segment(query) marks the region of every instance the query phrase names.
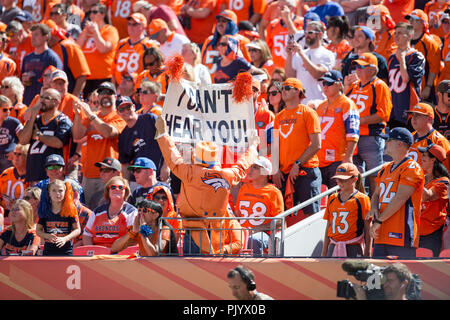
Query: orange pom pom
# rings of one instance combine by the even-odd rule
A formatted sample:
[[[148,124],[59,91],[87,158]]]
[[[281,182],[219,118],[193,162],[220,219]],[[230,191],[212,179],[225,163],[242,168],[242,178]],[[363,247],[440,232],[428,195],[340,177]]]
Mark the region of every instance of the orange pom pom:
[[[65,182],[66,188],[65,198],[63,203],[62,206],[60,215],[63,217],[70,217],[77,218],[78,216],[78,212],[74,202],[73,195],[73,190],[71,185],[69,182]]]
[[[167,63],[166,61],[166,65],[168,68],[168,72],[170,77],[172,81],[179,82],[183,75],[184,58],[179,54],[177,54],[168,59]]]
[[[234,83],[233,91],[232,96],[237,103],[241,103],[251,98],[253,94],[252,87],[252,77],[249,73],[245,72],[246,73],[240,73],[238,74]]]

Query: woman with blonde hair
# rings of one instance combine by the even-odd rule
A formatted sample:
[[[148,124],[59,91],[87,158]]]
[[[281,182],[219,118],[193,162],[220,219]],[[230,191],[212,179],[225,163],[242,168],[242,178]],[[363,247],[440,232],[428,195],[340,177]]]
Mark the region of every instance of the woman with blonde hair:
[[[198,45],[194,43],[187,43],[183,45],[182,51],[182,55],[186,64],[188,64],[192,66],[194,70],[194,74],[195,82],[203,84],[212,84],[211,76],[209,72],[207,67],[201,63],[201,53],[200,49]]]
[[[264,40],[257,39],[246,45],[251,59],[251,64],[258,68],[262,69],[266,69],[269,75],[272,74],[276,66],[273,61],[271,52],[268,46]]]
[[[10,76],[12,77],[7,77],[2,80],[0,88],[0,94],[4,95],[10,99],[12,103],[12,107],[11,111],[10,116],[16,118],[24,125],[25,121],[23,117],[26,110],[27,110],[27,106],[24,104],[22,102],[24,91],[24,87],[20,79],[15,76]]]
[[[71,183],[60,180],[53,180],[47,187],[42,190],[41,199],[38,209],[39,221],[37,225],[37,234],[45,240],[43,255],[47,256],[72,255],[73,247],[72,240],[79,236],[81,232],[77,210],[74,203]]]
[[[39,218],[38,215],[38,209],[40,201],[42,190],[38,187],[29,187],[25,190],[24,194],[23,199],[30,203],[32,207],[33,211],[33,215],[35,223],[37,223]]]
[[[83,245],[99,245],[111,248],[116,240],[120,238],[127,233],[128,229],[132,227],[134,219],[137,214],[137,209],[126,201],[130,195],[130,188],[127,180],[120,176],[113,176],[106,184],[104,190],[104,195],[106,203],[94,209],[93,213],[89,218],[83,233]],[[107,224],[107,228],[103,227]]]
[[[40,239],[36,234],[34,226],[33,207],[26,201],[18,198],[14,203],[9,213],[9,217],[12,224],[0,234],[0,253],[3,255],[35,255],[39,247]]]

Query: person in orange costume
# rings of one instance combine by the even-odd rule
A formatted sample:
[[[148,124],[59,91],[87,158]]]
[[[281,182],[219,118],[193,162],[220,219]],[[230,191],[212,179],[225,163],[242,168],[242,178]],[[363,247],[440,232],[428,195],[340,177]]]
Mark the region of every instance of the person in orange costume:
[[[228,217],[228,201],[231,186],[236,185],[245,177],[247,169],[252,165],[257,156],[257,147],[259,143],[259,138],[254,131],[249,139],[249,148],[232,168],[222,169],[217,161],[218,153],[218,147],[213,143],[204,141],[197,143],[194,158],[194,164],[185,163],[181,155],[176,148],[174,142],[167,133],[166,124],[161,116],[157,118],[156,127],[157,131],[155,139],[157,140],[164,158],[172,172],[182,180],[181,189],[177,203],[179,212],[183,218],[220,217]],[[183,227],[187,229],[185,233],[183,250],[185,254],[207,254],[228,253],[223,251],[220,234],[220,230],[213,230],[223,225],[219,220],[184,220]],[[199,228],[204,230],[189,230],[192,228]],[[207,230],[211,228],[211,237]]]

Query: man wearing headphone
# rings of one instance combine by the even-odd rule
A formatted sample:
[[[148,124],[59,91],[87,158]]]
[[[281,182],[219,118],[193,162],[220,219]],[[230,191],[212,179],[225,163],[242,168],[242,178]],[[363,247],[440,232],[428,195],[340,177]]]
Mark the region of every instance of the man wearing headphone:
[[[233,296],[239,300],[274,300],[273,298],[267,295],[256,290],[256,284],[254,280],[254,275],[252,271],[244,266],[240,265],[229,271],[227,275],[228,282],[229,286],[232,291]]]

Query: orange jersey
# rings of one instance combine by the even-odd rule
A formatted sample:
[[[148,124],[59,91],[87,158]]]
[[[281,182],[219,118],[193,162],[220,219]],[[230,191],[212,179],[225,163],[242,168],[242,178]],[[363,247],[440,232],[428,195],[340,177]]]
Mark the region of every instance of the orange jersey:
[[[127,19],[133,12],[133,4],[138,0],[112,0],[110,7],[110,11],[111,23],[118,31],[119,39],[122,39],[128,37]]]
[[[185,4],[194,8],[194,9],[205,8],[210,9],[210,14],[206,18],[202,19],[190,18],[191,28],[189,29],[185,28],[186,35],[192,42],[201,45],[209,35],[213,32],[213,28],[216,22],[217,6],[218,0],[187,0]]]
[[[20,199],[24,196],[24,191],[29,187],[29,183],[25,181],[25,176],[20,176],[16,169],[13,167],[11,167],[6,169],[1,173],[0,178],[0,192],[2,197],[1,202],[2,207],[6,208],[4,198],[8,198],[12,200],[16,199]]]
[[[360,126],[360,136],[377,135],[383,131],[388,121],[393,107],[391,93],[387,84],[382,80],[376,77],[374,77],[371,81],[363,86],[360,81],[357,82],[352,85],[346,95],[355,102],[359,110],[360,118],[372,115],[376,113],[382,120],[382,123],[372,124],[364,124]]]
[[[109,203],[100,206],[95,209],[93,214],[89,217],[83,235],[91,237],[94,245],[98,245],[105,246],[110,248],[115,241],[127,233],[128,229],[132,227],[135,218],[137,214],[137,209],[133,206],[125,202],[123,207],[119,214],[112,219],[110,219],[108,213]]]
[[[370,198],[366,195],[356,190],[353,195],[346,201],[342,202],[340,197],[340,193],[334,193],[328,197],[327,206],[324,213],[323,219],[328,221],[330,225],[328,232],[328,237],[338,242],[348,241],[358,237],[364,232],[364,221],[370,209]]]
[[[430,35],[424,34],[415,45],[413,40],[411,43],[413,44],[413,48],[422,53],[425,58],[425,73],[422,79],[422,84],[421,88],[424,89],[427,83],[429,73],[433,73],[437,75],[439,74],[441,61],[440,43],[434,38]],[[436,84],[437,76],[435,80],[435,86]]]
[[[397,49],[397,45],[395,44],[393,35],[394,31],[392,30],[387,30],[387,31],[381,34],[378,32],[375,33],[375,39],[373,43],[375,47],[374,51],[383,56],[386,60],[387,61],[391,55],[395,53]]]
[[[112,49],[108,52],[103,54],[98,51],[96,47],[95,42],[93,37],[88,37],[84,43],[82,49],[90,69],[91,74],[87,79],[103,79],[112,77],[112,67],[114,60],[115,53],[119,39],[119,35],[117,29],[110,25],[106,25],[101,28],[100,33],[102,38],[106,41],[112,44]]]
[[[351,52],[353,48],[350,45],[348,41],[344,39],[337,45],[333,45],[335,44],[331,43],[325,48],[335,53],[336,57],[336,64],[340,69],[341,63],[341,61]]]
[[[210,35],[205,41],[202,47],[201,55],[201,59],[202,63],[207,67],[211,75],[215,72],[217,67],[216,62],[219,56],[218,48],[216,43],[216,48],[214,48],[212,43],[213,35]],[[251,41],[249,39],[239,34],[235,34],[237,35],[233,35],[233,38],[239,41],[239,46],[238,55],[246,59],[247,61],[251,61],[247,47],[245,45]]]
[[[428,235],[432,233],[437,230],[445,224],[446,220],[447,213],[448,197],[449,179],[446,177],[440,177],[442,178],[437,178],[429,182],[425,185],[425,189],[432,190],[437,199],[432,201],[422,201],[422,208],[420,217],[419,232],[420,236]]]
[[[138,76],[136,82],[136,87],[140,87],[143,81],[158,82],[161,86],[161,93],[164,94],[167,92],[170,80],[168,71],[166,70],[156,75],[152,76],[149,71],[150,70],[143,70]]]
[[[227,9],[232,10],[236,14],[238,22],[245,20],[249,21],[254,13],[260,14],[261,16],[264,14],[266,7],[266,0],[223,0],[224,7],[222,7],[222,10]]]
[[[122,73],[134,73],[139,74],[144,70],[143,65],[143,57],[145,50],[151,47],[158,47],[158,43],[155,41],[145,37],[135,44],[131,44],[130,40],[131,39],[127,38],[120,40],[116,51],[114,60],[113,69],[113,75],[116,81],[117,85],[119,85],[121,81],[122,77]]]
[[[357,142],[359,140],[360,120],[358,109],[353,101],[344,95],[342,95],[330,103],[326,100],[318,106],[317,111],[321,125],[321,137],[322,141],[321,148],[317,154],[319,161],[319,167],[324,167],[329,165],[334,162],[340,161],[344,158],[348,141],[353,141]]]
[[[384,1],[383,4],[388,8],[392,18],[395,22],[395,23],[402,22],[407,22],[405,18],[404,17],[409,14],[414,10],[414,5],[415,1],[413,0],[391,0],[387,1]]]
[[[450,1],[446,1],[445,3],[439,3],[439,1],[431,1],[426,3],[423,11],[428,15],[430,28],[429,26],[430,33],[434,34],[441,38],[446,37],[441,23],[441,19],[446,9],[450,8]]]
[[[283,212],[284,210],[284,203],[283,196],[280,190],[272,184],[268,184],[261,188],[255,188],[249,183],[244,183],[240,189],[236,202],[236,216],[247,217],[254,217],[255,219],[244,219],[240,220],[241,226],[245,228],[253,228],[253,227],[271,223],[271,219],[263,220],[257,219],[259,217],[274,217]]]
[[[30,53],[34,51],[34,48],[31,43],[31,32],[25,39],[22,43],[17,46],[15,46],[11,45],[8,53],[10,56],[16,63],[17,74],[20,74],[20,70],[22,66],[23,58]]]
[[[421,165],[422,163],[422,158],[423,154],[419,151],[418,152],[418,147],[426,147],[433,143],[439,145],[444,149],[446,153],[450,151],[450,142],[438,131],[432,128],[429,133],[422,137],[418,136],[417,132],[412,132],[414,140],[412,145],[409,150],[409,156]]]
[[[280,169],[283,173],[288,173],[291,169],[296,160],[298,160],[311,143],[310,139],[310,135],[316,133],[320,133],[321,131],[320,121],[316,111],[304,105],[300,104],[295,108],[290,110],[285,108],[275,116],[274,125],[274,129],[278,131],[279,135],[280,153],[279,159]],[[303,167],[313,168],[318,167],[319,163],[318,156],[314,155],[307,162],[303,164]]]
[[[83,173],[86,178],[99,178],[99,171],[95,164],[96,162],[100,162],[107,157],[118,158],[118,137],[108,139],[102,136],[90,123],[89,119],[86,118],[83,122],[83,124],[87,129],[87,144],[86,153],[81,158],[86,158],[86,162],[84,164],[82,169]],[[119,133],[125,128],[126,124],[124,120],[118,115],[116,111],[114,111],[102,117],[98,112],[97,116],[104,122],[115,127]]]
[[[66,115],[73,122],[74,117],[73,104],[74,102],[78,102],[81,100],[75,96],[69,93],[67,93],[63,98],[60,104],[58,109]]]
[[[441,81],[450,79],[450,34],[448,34],[445,38],[444,43],[442,47],[441,54],[441,61],[444,63],[441,63],[441,68],[440,73],[438,77],[438,81],[436,82],[440,83]]]
[[[0,83],[6,77],[13,76],[17,74],[17,69],[15,61],[10,58],[4,53],[0,53]]]
[[[76,79],[82,76],[86,76],[89,77],[91,73],[90,68],[87,61],[85,56],[80,46],[76,43],[70,40],[63,40],[52,47],[52,50],[56,52],[62,61],[64,66],[64,70],[67,70],[66,73],[71,73],[74,79]]]
[[[11,112],[10,116],[11,116],[18,119],[22,124],[25,124],[25,121],[23,117],[27,109],[27,106],[20,101],[15,104],[11,110]]]
[[[387,163],[379,172],[377,176],[376,181],[379,191],[378,207],[381,215],[395,195],[400,185],[404,185],[412,187],[415,189],[410,198],[388,219],[383,221],[379,229],[378,238],[374,240],[376,244],[385,244],[406,247],[417,247],[419,239],[418,234],[418,228],[421,206],[422,195],[424,184],[424,174],[422,169],[419,164],[409,157],[407,157],[394,168],[392,162]]]
[[[23,6],[23,0],[19,0],[17,6],[23,9],[25,9],[27,7],[31,8],[31,13],[33,20],[34,23],[40,23],[44,18],[45,9],[46,9],[45,5],[46,1],[44,0],[37,0],[29,2],[26,7]]]
[[[269,48],[271,50],[273,61],[276,67],[284,68],[287,55],[286,51],[286,47],[289,39],[289,34],[288,30],[285,26],[284,23],[282,24],[280,19],[276,19],[271,21],[267,29],[266,41]],[[303,18],[296,16],[293,21],[295,28],[299,31],[303,26]]]

